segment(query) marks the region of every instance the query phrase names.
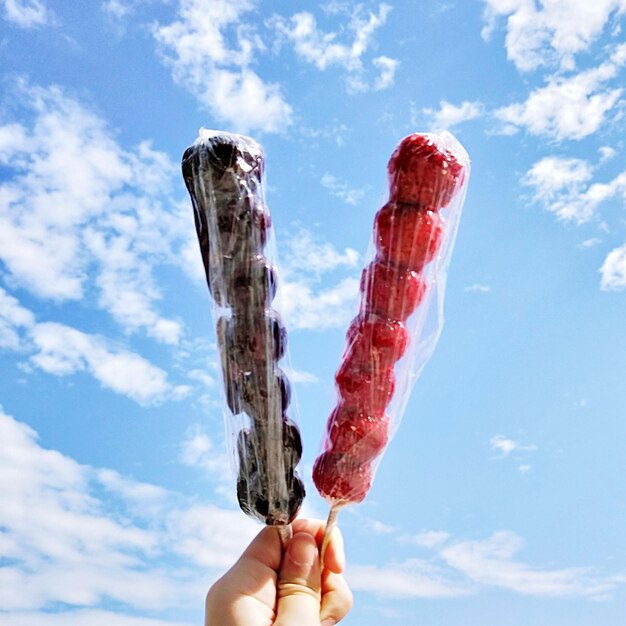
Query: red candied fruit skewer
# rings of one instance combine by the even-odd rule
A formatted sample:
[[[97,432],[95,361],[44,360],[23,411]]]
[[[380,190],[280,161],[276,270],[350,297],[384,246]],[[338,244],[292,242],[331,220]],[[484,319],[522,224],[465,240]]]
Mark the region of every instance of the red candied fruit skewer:
[[[414,133],[402,140],[390,158],[387,169],[390,192],[390,201],[429,207],[434,210],[447,206],[464,180],[464,168],[453,154],[440,148],[430,135]]]
[[[362,501],[368,493],[372,479],[372,471],[370,463],[363,463],[350,455],[336,452],[325,451],[317,459],[313,468],[313,480],[322,495],[336,502],[348,503],[357,503]],[[327,525],[327,533],[332,525],[330,521]]]
[[[389,202],[376,214],[374,229],[374,240],[379,258],[391,263],[419,272],[433,259],[440,246],[443,235],[443,221],[440,215],[434,210]]]
[[[361,408],[340,404],[329,417],[327,449],[334,452],[348,454],[364,463],[371,461],[382,452],[388,441],[389,418],[383,411],[373,413]]]
[[[348,346],[358,345],[360,350],[369,354],[378,354],[386,357],[393,363],[402,357],[406,350],[409,339],[409,335],[405,325],[399,321],[378,316],[371,313],[365,313],[354,318],[346,334]]]
[[[314,466],[313,479],[320,493],[332,502],[325,538],[325,543],[334,525],[339,507],[349,503],[358,503],[366,496],[372,481],[372,461],[383,452],[389,436],[389,416],[384,412],[393,394],[395,384],[394,363],[404,355],[408,341],[408,333],[404,324],[424,299],[428,284],[421,272],[436,256],[444,239],[445,223],[438,211],[448,205],[465,180],[465,168],[449,150],[439,145],[436,138],[427,134],[413,134],[402,140],[390,158],[387,169],[390,195],[388,203],[377,213],[374,226],[375,259],[363,270],[360,287],[361,299],[360,313],[348,329],[346,350],[336,376],[339,404],[328,420],[325,450],[318,458]]]
[[[376,260],[363,270],[360,284],[362,296],[361,303],[361,312],[370,312],[392,320],[405,321],[415,310],[425,295],[427,284],[423,278],[416,272],[393,265],[382,260]]]
[[[350,348],[344,357],[342,363],[335,376],[337,391],[344,404],[378,413],[384,410],[391,400],[395,386],[395,378],[393,370],[393,364],[375,360],[370,356],[366,356],[356,346]]]

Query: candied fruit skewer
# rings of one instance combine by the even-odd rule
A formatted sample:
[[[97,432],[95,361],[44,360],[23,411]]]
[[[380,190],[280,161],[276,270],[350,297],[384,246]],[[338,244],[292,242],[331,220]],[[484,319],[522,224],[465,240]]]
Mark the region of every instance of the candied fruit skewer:
[[[269,525],[277,525],[284,541],[288,538],[290,523],[297,513],[304,497],[304,487],[295,470],[303,451],[298,427],[285,414],[291,398],[289,381],[278,365],[286,350],[287,334],[278,314],[271,307],[277,285],[275,269],[267,258],[265,249],[271,226],[270,214],[264,202],[262,185],[264,162],[262,149],[254,140],[240,135],[202,129],[196,142],[185,151],[182,162],[183,176],[191,198],[196,228],[208,286],[215,304],[216,329],[221,361],[227,429],[236,435],[235,457],[238,463],[237,495],[240,506],[244,512]]]
[[[447,266],[457,227],[469,170],[469,160],[462,146],[447,132],[440,136],[416,133],[402,140],[388,162],[389,200],[374,217],[372,259],[363,271],[360,284],[361,302],[358,316],[351,323],[341,364],[335,376],[338,404],[328,419],[323,451],[314,464],[313,478],[319,492],[331,505],[322,551],[323,555],[340,508],[363,501],[369,491],[376,465],[399,421],[413,383],[432,352],[442,326],[442,308]],[[422,337],[429,307],[434,300],[437,304],[436,327],[430,336]]]

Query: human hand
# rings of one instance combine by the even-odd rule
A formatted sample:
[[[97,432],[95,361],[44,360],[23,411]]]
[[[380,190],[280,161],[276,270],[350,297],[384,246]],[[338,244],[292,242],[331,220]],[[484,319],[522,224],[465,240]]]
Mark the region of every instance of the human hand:
[[[321,572],[319,551],[326,523],[319,520],[296,519],[292,524],[293,536],[287,545],[284,556],[278,532],[275,527],[265,527],[251,543],[234,566],[211,587],[207,596],[205,626],[317,626],[335,626],[352,607],[352,595],[342,574],[345,563],[343,543],[339,530],[335,528],[325,554],[324,568]]]

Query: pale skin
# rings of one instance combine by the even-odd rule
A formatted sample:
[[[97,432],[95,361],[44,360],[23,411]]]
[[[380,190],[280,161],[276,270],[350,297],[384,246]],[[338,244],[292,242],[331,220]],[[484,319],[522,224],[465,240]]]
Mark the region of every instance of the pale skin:
[[[343,576],[345,561],[343,542],[339,530],[335,529],[325,554],[324,567],[320,566],[319,550],[326,524],[320,520],[298,519],[293,522],[293,536],[284,551],[276,528],[266,527],[255,538],[232,568],[213,585],[207,594],[205,626],[334,626],[347,614],[352,605],[352,595]]]

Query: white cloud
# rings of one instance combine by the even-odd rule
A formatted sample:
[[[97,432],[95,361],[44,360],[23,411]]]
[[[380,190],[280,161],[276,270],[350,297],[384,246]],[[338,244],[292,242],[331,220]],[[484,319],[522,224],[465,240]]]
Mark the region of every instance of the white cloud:
[[[105,0],[101,6],[103,13],[109,18],[117,22],[120,22],[127,18],[135,11],[136,5],[140,2],[145,2],[151,0]]]
[[[475,101],[464,101],[458,105],[452,104],[443,99],[438,110],[427,108],[422,111],[429,117],[429,126],[435,131],[448,130],[455,126],[464,122],[479,118],[483,115],[484,109],[482,103]]]
[[[0,287],[0,348],[4,348],[15,350],[19,349],[21,345],[21,341],[19,335],[19,330],[25,328],[29,328],[34,325],[35,319],[33,313],[22,306],[19,301]]]
[[[285,100],[278,85],[274,83],[267,83],[251,69],[255,54],[264,49],[264,44],[252,28],[244,23],[243,16],[256,8],[253,0],[180,0],[177,18],[172,24],[154,26],[153,33],[163,58],[172,71],[174,80],[190,91],[219,120],[242,132],[254,130],[269,132],[282,132],[291,124],[292,109]]]
[[[168,398],[179,398],[189,393],[189,387],[181,385],[175,386],[169,383],[166,372],[152,364],[142,357],[132,352],[110,348],[102,338],[84,333],[73,328],[57,323],[47,322],[38,324],[32,329],[30,336],[38,352],[31,357],[31,361],[41,369],[51,374],[61,376],[87,371],[106,388],[128,397],[142,405],[148,405],[158,403]]]
[[[259,525],[246,516],[239,510],[225,510],[212,505],[195,505],[174,511],[168,516],[167,525],[172,544],[172,550],[189,561],[203,568],[213,568],[224,570],[232,565],[239,557],[243,549],[260,530]]]
[[[626,243],[620,247],[614,249],[606,257],[600,270],[601,274],[601,288],[606,291],[621,290],[626,288]]]
[[[136,481],[110,469],[99,469],[94,471],[98,482],[108,493],[119,497],[133,514],[142,519],[152,519],[165,513],[171,494],[164,489],[155,485]]]
[[[122,0],[106,0],[101,6],[104,13],[110,17],[117,20],[127,17],[132,11],[132,3],[126,2]]]
[[[600,156],[600,162],[602,163],[611,159],[617,154],[617,151],[613,148],[609,146],[603,146],[598,149]]]
[[[476,541],[462,541],[443,548],[440,552],[441,557],[451,567],[466,575],[469,579],[480,585],[501,587],[524,595],[545,596],[567,596],[590,597],[601,596],[612,591],[625,582],[623,577],[596,578],[588,568],[539,569],[515,560],[515,556],[523,546],[523,539],[517,534],[506,531],[498,531],[487,539]]]
[[[626,196],[626,170],[607,183],[590,183],[595,169],[587,162],[578,158],[545,157],[534,164],[523,178],[523,183],[535,189],[534,199],[543,203],[546,209],[553,213],[561,220],[571,220],[581,223],[589,221],[595,214],[602,203],[618,195]]]
[[[0,429],[3,434],[3,445],[0,449],[0,479],[3,502],[0,512],[2,554],[10,563],[0,570],[0,604],[5,611],[37,609],[58,602],[79,606],[95,604],[105,595],[124,603],[146,607],[156,602],[160,607],[175,602],[174,596],[182,591],[167,584],[164,576],[157,572],[146,573],[137,568],[141,555],[151,554],[157,547],[157,539],[152,532],[116,519],[114,515],[104,515],[90,489],[88,468],[53,450],[45,450],[38,445],[36,432],[0,411]]]
[[[275,304],[289,328],[318,329],[341,327],[347,323],[356,306],[356,297],[359,287],[359,280],[352,277],[344,278],[330,285],[325,274],[338,270],[355,269],[358,264],[359,256],[355,250],[347,248],[341,252],[328,242],[321,242],[315,239],[311,232],[301,228],[290,240],[284,248],[285,252],[281,257],[281,278]]]
[[[227,454],[223,443],[215,444],[211,439],[205,429],[198,424],[194,424],[188,429],[181,445],[179,460],[185,465],[202,469],[208,478],[218,483],[232,487],[234,482],[231,471],[233,465]]]
[[[55,613],[21,612],[0,613],[0,626],[110,626],[114,624],[118,626],[193,626],[188,622],[172,621],[133,616],[101,610],[77,610],[73,611],[64,611]]]
[[[469,593],[469,588],[449,577],[449,572],[425,560],[419,559],[409,559],[401,563],[381,566],[369,565],[356,565],[348,566],[346,576],[352,589],[380,596],[395,598],[442,598],[462,596]]]
[[[547,84],[532,91],[525,102],[512,104],[495,110],[494,115],[503,125],[500,131],[506,134],[513,134],[523,127],[533,135],[544,135],[560,141],[567,140],[580,140],[596,132],[604,122],[607,114],[617,103],[623,91],[621,88],[609,88],[606,83],[617,75],[618,67],[616,63],[609,61],[597,67],[567,77],[553,76],[548,79]]]
[[[0,162],[8,167],[12,175],[0,184],[0,258],[5,264],[10,280],[40,297],[61,301],[85,299],[93,293],[101,307],[106,310],[130,333],[141,329],[161,342],[177,344],[182,334],[182,323],[161,316],[155,308],[161,295],[153,276],[154,266],[165,263],[181,263],[177,252],[194,236],[192,221],[185,206],[186,219],[181,218],[182,203],[174,201],[170,194],[172,181],[178,169],[164,153],[154,150],[146,141],[132,151],[121,149],[101,117],[56,87],[39,88],[20,83],[16,96],[22,104],[22,122],[0,125]]]
[[[184,626],[181,622],[157,618],[159,612],[168,609],[181,611],[193,604],[200,605],[207,588],[219,570],[231,565],[259,528],[239,511],[186,503],[182,497],[153,485],[137,482],[108,469],[96,469],[80,464],[57,451],[42,448],[35,431],[0,410],[0,428],[3,444],[0,448],[0,489],[4,503],[0,510],[0,551],[4,559],[0,574],[0,625],[51,626],[113,623],[125,626]],[[131,616],[139,610],[149,611],[153,618]],[[112,605],[117,607],[115,614],[109,609]]]
[[[464,288],[464,291],[470,293],[487,293],[491,292],[491,286],[479,283],[474,283]]]
[[[178,399],[188,394],[191,389],[187,386],[170,384],[166,373],[136,353],[117,348],[112,348],[104,338],[87,334],[66,325],[50,322],[37,323],[34,314],[24,307],[0,286],[0,348],[34,352],[30,358],[33,364],[52,375],[63,376],[86,371],[107,388],[126,396],[143,405],[155,404],[167,399]]]
[[[12,611],[8,613],[0,613],[0,626],[109,626],[113,625],[118,626],[192,626],[190,622],[170,621],[125,615],[102,610],[76,610],[74,611],[65,611],[54,613],[46,613],[23,611]]]
[[[538,447],[533,444],[527,445],[523,445],[516,441],[500,435],[496,435],[491,438],[489,443],[494,451],[500,453],[500,458],[504,458],[514,451],[523,452],[535,451]]]
[[[335,328],[344,326],[355,312],[357,295],[359,290],[359,280],[355,278],[345,278],[335,285],[327,288],[318,288],[305,279],[292,279],[282,281],[276,301],[276,306],[283,316],[290,328],[309,329],[318,329]]]
[[[353,205],[357,205],[363,198],[365,196],[366,190],[362,189],[356,189],[350,188],[346,182],[326,172],[322,177],[320,181],[323,187],[329,190],[332,195],[339,198],[348,204]]]
[[[285,247],[283,272],[287,277],[296,271],[311,273],[317,276],[326,272],[330,272],[340,268],[356,268],[359,260],[359,255],[357,251],[351,248],[345,248],[341,253],[330,243],[317,240],[311,232],[302,227],[289,241]]]
[[[215,388],[216,384],[215,378],[204,370],[200,369],[193,369],[188,372],[188,377],[201,383],[205,386],[211,388]]]
[[[293,369],[292,367],[288,367],[284,365],[281,365],[281,368],[287,376],[291,383],[296,384],[313,384],[319,382],[319,378],[314,374],[306,371]]]
[[[47,25],[53,22],[53,15],[42,0],[2,0],[1,4],[4,6],[4,18],[22,28],[33,28]]]
[[[233,563],[260,527],[238,511],[190,501],[179,494],[129,478],[110,469],[89,467],[39,443],[36,431],[0,410],[0,431],[4,440],[0,450],[0,490],[4,500],[0,512],[0,551],[5,559],[0,570],[0,626],[44,626],[117,624],[121,626],[187,626],[179,622],[168,621],[160,612],[179,613],[192,604],[198,605],[215,576]],[[409,541],[434,552],[430,559],[412,559],[384,565],[350,565],[347,577],[353,589],[392,598],[454,597],[479,592],[481,588],[496,586],[526,595],[603,598],[626,582],[625,576],[598,576],[589,568],[541,569],[515,559],[524,542],[517,534],[501,531],[482,541],[452,541],[444,531],[426,531],[413,536]],[[146,611],[153,617],[140,617],[136,613]]]
[[[386,55],[381,55],[372,59],[372,64],[379,74],[371,81],[367,81],[363,58],[372,44],[374,33],[384,25],[391,10],[391,6],[383,3],[379,5],[377,13],[370,12],[364,16],[363,7],[359,5],[352,11],[350,20],[345,28],[352,36],[352,42],[344,43],[339,41],[340,32],[323,32],[318,26],[315,16],[309,12],[300,12],[287,19],[276,15],[270,22],[281,35],[293,44],[297,55],[321,71],[334,66],[342,68],[346,75],[347,88],[351,91],[383,90],[393,85],[398,61]],[[340,7],[333,13],[344,12]]]
[[[584,248],[591,248],[603,242],[600,238],[593,237],[595,238],[590,238],[583,241],[579,244],[579,247]]]
[[[626,10],[626,0],[598,0],[592,3],[585,0],[541,0],[540,4],[532,0],[486,0],[485,17],[486,24],[482,32],[483,38],[489,39],[496,25],[497,19],[502,16],[507,17],[506,30],[506,42],[507,56],[520,71],[530,71],[545,65],[557,64],[564,69],[574,68],[576,54],[586,51],[611,21],[611,17]]]
[[[393,86],[395,79],[395,73],[399,64],[398,60],[383,55],[373,59],[372,64],[381,72],[375,80],[371,88],[375,91],[383,90]]]
[[[448,533],[444,531],[425,531],[420,533],[412,535],[406,535],[401,537],[400,540],[403,543],[408,543],[416,545],[420,547],[429,548],[435,548],[446,542],[450,537]]]

